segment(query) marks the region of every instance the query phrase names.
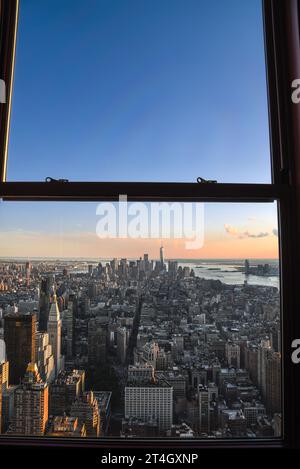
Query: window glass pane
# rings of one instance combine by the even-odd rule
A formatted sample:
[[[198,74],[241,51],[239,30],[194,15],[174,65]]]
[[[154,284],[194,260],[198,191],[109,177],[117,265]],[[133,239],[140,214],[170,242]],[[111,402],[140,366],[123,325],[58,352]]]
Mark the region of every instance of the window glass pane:
[[[119,204],[71,203],[1,203],[0,208],[1,229],[0,258],[0,358],[2,378],[2,434],[97,437],[105,436],[219,438],[248,438],[279,437],[281,433],[281,348],[279,288],[278,230],[275,204],[209,204],[193,206],[189,204],[164,205],[164,227],[155,216],[155,204],[127,204],[128,223],[124,222],[124,201]],[[144,233],[137,222],[137,217],[144,227],[154,228],[145,239],[135,237]],[[170,220],[168,237],[166,219]]]
[[[196,181],[197,176],[224,182],[270,182],[270,161],[262,15],[261,0],[88,0],[84,2],[77,0],[28,0],[21,2],[11,132],[8,165],[8,180],[43,180],[48,176],[68,178],[72,180],[139,181]]]

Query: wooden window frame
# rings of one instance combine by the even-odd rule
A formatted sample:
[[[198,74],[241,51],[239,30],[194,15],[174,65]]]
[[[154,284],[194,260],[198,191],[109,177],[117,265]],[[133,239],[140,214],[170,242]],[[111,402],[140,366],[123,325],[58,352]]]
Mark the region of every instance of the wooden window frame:
[[[300,448],[300,365],[294,365],[291,360],[291,343],[296,338],[300,338],[300,304],[298,268],[300,264],[300,104],[294,104],[291,99],[291,83],[296,78],[300,78],[300,20],[300,0],[263,0],[263,7],[269,110],[272,180],[272,184],[246,184],[178,183],[162,182],[158,183],[126,182],[6,182],[6,168],[17,27],[19,0],[0,0],[0,78],[6,80],[7,104],[0,104],[0,198],[9,201],[64,201],[119,200],[119,194],[126,194],[129,201],[168,201],[247,202],[259,203],[278,201],[280,265],[281,272],[280,281],[282,336],[283,435],[281,439],[262,439],[248,440],[244,439],[179,441],[173,439],[160,441],[147,439],[147,443],[142,440],[123,440],[111,438],[92,439],[55,439],[47,437],[36,438],[0,436],[0,444],[13,445],[51,445],[60,446],[133,447],[145,446],[161,448],[228,448],[279,447]]]

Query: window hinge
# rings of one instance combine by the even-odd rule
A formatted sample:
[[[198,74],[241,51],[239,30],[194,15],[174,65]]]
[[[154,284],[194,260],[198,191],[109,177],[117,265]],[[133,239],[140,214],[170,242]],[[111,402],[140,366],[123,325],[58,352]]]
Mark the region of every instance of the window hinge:
[[[208,184],[213,183],[214,183],[214,184],[218,182],[215,180],[207,180],[201,177],[197,177],[197,183],[203,184],[202,183]]]
[[[45,182],[50,183],[55,182],[66,183],[70,181],[67,179],[55,179],[51,177],[46,177],[45,180]]]

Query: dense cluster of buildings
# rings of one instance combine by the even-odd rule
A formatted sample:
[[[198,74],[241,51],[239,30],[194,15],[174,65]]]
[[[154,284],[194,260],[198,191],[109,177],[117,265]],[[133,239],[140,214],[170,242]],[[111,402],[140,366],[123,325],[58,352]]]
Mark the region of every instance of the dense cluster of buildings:
[[[114,259],[105,263],[87,263],[76,261],[0,262],[0,432],[11,435],[93,437],[112,436],[131,437],[220,438],[281,436],[281,351],[279,293],[275,287],[248,285],[228,285],[218,280],[206,280],[196,276],[191,268],[172,259],[166,263],[162,247],[158,261],[151,261],[146,253],[140,260]]]
[[[271,265],[268,263],[251,266],[249,261],[250,260],[246,259],[243,267],[242,270],[245,274],[246,275],[269,276],[279,276],[279,266],[277,265]]]

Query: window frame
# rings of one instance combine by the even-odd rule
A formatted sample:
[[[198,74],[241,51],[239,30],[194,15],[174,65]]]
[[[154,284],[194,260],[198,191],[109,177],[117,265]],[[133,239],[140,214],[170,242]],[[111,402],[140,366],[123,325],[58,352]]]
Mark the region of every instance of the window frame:
[[[263,8],[269,113],[272,179],[272,184],[169,183],[113,182],[6,182],[6,167],[17,26],[19,0],[0,0],[0,64],[1,78],[6,81],[7,103],[0,106],[0,199],[11,201],[65,201],[118,200],[120,194],[126,194],[129,201],[170,201],[243,202],[278,202],[281,316],[282,331],[282,406],[284,435],[279,439],[261,439],[249,440],[243,439],[178,441],[173,439],[157,440],[147,439],[147,443],[158,448],[175,448],[179,446],[185,448],[270,447],[300,447],[300,400],[300,370],[291,361],[291,344],[294,338],[300,338],[300,315],[295,312],[300,310],[299,285],[297,278],[297,265],[300,265],[300,247],[297,242],[300,236],[300,108],[291,101],[291,83],[294,78],[300,77],[299,21],[300,15],[300,0],[286,0],[282,2],[275,0],[262,0]],[[128,448],[145,447],[145,440],[135,439],[130,441],[115,438],[83,439],[40,437],[17,437],[0,435],[0,444],[43,445],[55,442],[55,446],[67,446],[124,447]]]

